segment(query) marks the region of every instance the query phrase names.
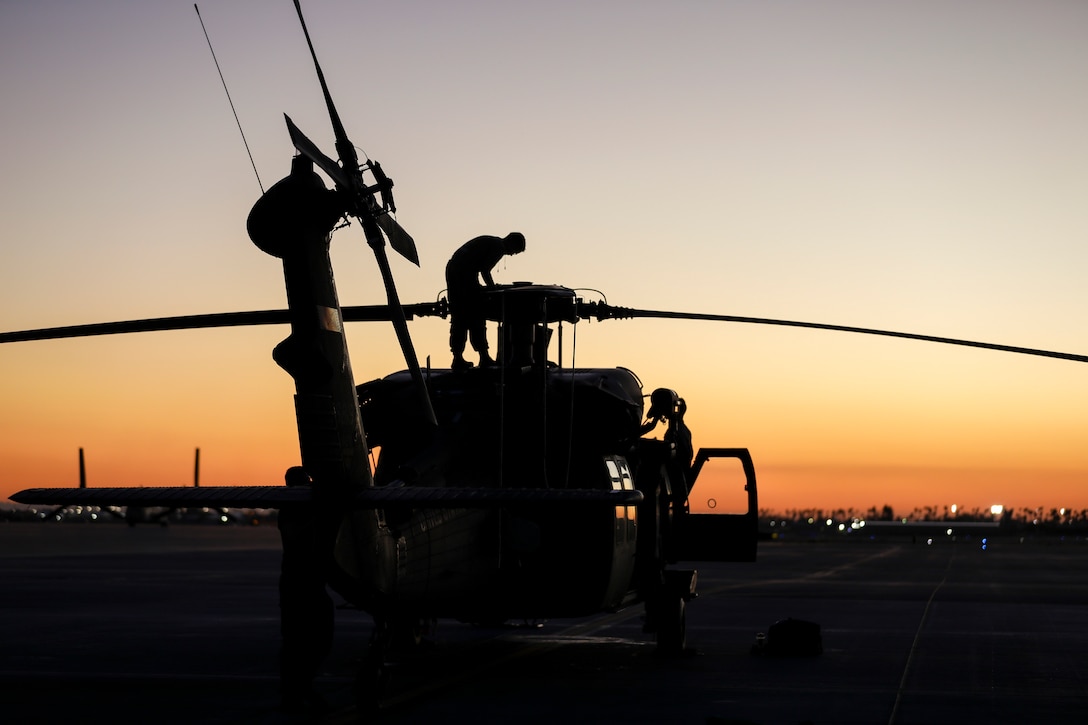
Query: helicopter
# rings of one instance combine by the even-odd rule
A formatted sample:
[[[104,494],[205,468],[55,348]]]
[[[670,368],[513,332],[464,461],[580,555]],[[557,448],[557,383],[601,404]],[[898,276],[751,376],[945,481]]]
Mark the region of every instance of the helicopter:
[[[869,329],[776,320],[627,309],[581,300],[573,290],[557,285],[513,284],[490,290],[488,318],[499,326],[499,366],[462,371],[419,367],[406,324],[409,315],[448,314],[443,304],[403,305],[398,298],[385,246],[418,264],[414,240],[394,219],[393,183],[376,162],[359,160],[339,118],[296,0],[296,6],[333,124],[338,161],[326,155],[286,116],[287,132],[296,151],[290,175],[267,191],[249,213],[250,237],[261,250],[283,260],[288,311],[151,321],[4,336],[3,342],[69,335],[237,324],[290,323],[292,334],[275,349],[274,359],[294,379],[296,416],[304,482],[294,486],[117,489],[29,489],[12,497],[19,502],[106,502],[128,506],[315,507],[332,585],[343,597],[375,616],[378,652],[428,618],[451,617],[468,621],[573,616],[645,603],[648,626],[665,650],[684,647],[686,606],[697,594],[697,572],[674,565],[694,561],[754,561],[758,495],[752,455],[744,448],[685,449],[684,398],[669,388],[656,388],[646,417],[641,381],[627,368],[567,368],[551,359],[563,327],[582,320],[650,316],[773,324],[905,337],[1086,361],[1082,356]],[[388,304],[369,309],[341,308],[329,258],[330,235],[344,216],[358,221],[382,275]],[[357,319],[388,320],[395,328],[407,369],[357,385],[349,360],[344,323]],[[695,514],[687,506],[704,465],[713,458],[734,458],[743,468],[747,510],[740,514]],[[667,422],[665,441],[645,437],[644,417]],[[328,190],[315,168],[333,180],[335,189]],[[381,449],[374,467],[369,466],[370,449]]]
[[[407,315],[448,314],[446,304],[401,305],[384,246],[419,264],[414,240],[394,219],[393,183],[375,161],[360,162],[341,122],[296,0],[295,5],[331,118],[339,162],[328,157],[285,115],[288,133],[296,152],[289,175],[266,191],[251,209],[247,227],[256,247],[282,260],[289,310],[100,325],[4,334],[3,342],[166,329],[289,322],[292,333],[274,349],[273,358],[293,379],[303,483],[289,486],[30,489],[12,495],[17,502],[126,506],[137,511],[151,507],[312,508],[322,561],[315,564],[344,599],[373,615],[377,629],[371,646],[381,660],[388,645],[428,620],[449,617],[471,622],[580,616],[645,602],[648,626],[662,648],[674,652],[685,647],[685,605],[696,596],[697,571],[672,566],[682,560],[755,561],[758,496],[753,459],[743,447],[690,450],[682,397],[666,387],[653,392],[650,421],[644,424],[642,382],[626,368],[566,368],[548,360],[552,326],[612,313],[582,301],[567,287],[521,283],[489,289],[487,317],[499,325],[499,365],[465,371],[420,369],[406,324]],[[331,232],[344,216],[358,221],[382,273],[388,304],[374,308],[341,309],[329,255]],[[357,386],[349,359],[343,323],[360,319],[391,321],[407,364],[407,370]],[[698,514],[687,511],[687,496],[705,462],[714,458],[734,459],[743,467],[747,509],[741,513]],[[659,421],[668,425],[665,441],[640,437]],[[331,177],[336,188],[327,190],[315,167]],[[371,449],[381,449],[372,472]]]

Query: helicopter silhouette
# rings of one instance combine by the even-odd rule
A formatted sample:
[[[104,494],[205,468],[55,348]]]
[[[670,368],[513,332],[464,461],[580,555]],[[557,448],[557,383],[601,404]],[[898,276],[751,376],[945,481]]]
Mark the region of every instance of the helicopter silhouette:
[[[301,464],[308,480],[299,486],[29,489],[12,496],[16,502],[175,507],[312,508],[319,561],[314,562],[338,594],[375,617],[372,660],[381,663],[390,647],[435,617],[479,621],[579,616],[641,603],[647,607],[647,627],[664,651],[676,652],[685,647],[686,606],[697,594],[697,572],[678,563],[756,560],[758,495],[754,463],[747,448],[718,447],[692,451],[683,418],[686,403],[678,392],[663,387],[652,392],[649,415],[644,415],[645,394],[637,375],[624,368],[567,368],[551,359],[564,327],[580,321],[650,317],[789,326],[897,337],[1088,362],[1088,356],[883,330],[787,320],[626,308],[582,300],[572,288],[522,283],[489,289],[486,317],[498,326],[498,364],[491,369],[421,369],[405,322],[413,316],[447,316],[445,302],[402,305],[392,276],[385,246],[418,265],[416,242],[394,219],[393,183],[376,161],[360,161],[338,115],[297,0],[295,4],[329,112],[338,160],[326,155],[285,115],[288,134],[296,152],[290,174],[263,194],[250,212],[247,228],[256,247],[282,260],[289,309],[123,322],[2,334],[0,342],[159,330],[258,324],[290,324],[291,334],[274,349],[274,360],[293,378]],[[358,221],[381,273],[388,304],[370,307],[341,307],[329,256],[330,235],[345,216]],[[360,320],[392,322],[407,368],[358,385],[349,358],[343,323]],[[708,460],[733,458],[743,469],[747,511],[727,514],[692,513],[688,503]],[[667,425],[663,440],[646,437],[656,421]],[[373,470],[369,461],[373,449],[381,449]],[[334,182],[329,190],[315,168]]]

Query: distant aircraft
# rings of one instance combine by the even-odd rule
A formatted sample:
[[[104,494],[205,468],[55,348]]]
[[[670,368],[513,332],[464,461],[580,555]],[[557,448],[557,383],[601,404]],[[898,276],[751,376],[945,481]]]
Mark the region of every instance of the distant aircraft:
[[[139,524],[156,523],[166,527],[172,518],[177,519],[187,515],[191,518],[201,518],[213,516],[222,523],[237,522],[239,518],[226,508],[213,508],[203,507],[190,510],[176,506],[129,505],[125,506],[112,505],[87,507],[86,511],[80,506],[66,504],[56,508],[51,514],[43,514],[43,518],[54,518],[59,521],[74,515],[79,516],[89,515],[93,519],[97,518],[99,513],[122,519],[131,526]],[[79,448],[79,489],[88,489],[84,448]],[[193,488],[199,488],[200,456],[200,448],[195,448]]]

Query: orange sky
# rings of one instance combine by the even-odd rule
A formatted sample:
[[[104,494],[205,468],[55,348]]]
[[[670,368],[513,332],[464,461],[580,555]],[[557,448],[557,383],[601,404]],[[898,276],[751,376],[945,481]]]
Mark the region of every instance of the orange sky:
[[[444,260],[471,235],[521,230],[528,252],[501,264],[494,277],[600,290],[615,305],[827,322],[1086,353],[1088,226],[1087,5],[1063,2],[926,4],[557,2],[527,6],[491,1],[385,3],[306,2],[309,26],[349,135],[395,179],[400,222],[417,238],[422,265],[392,261],[403,301],[431,301],[443,286]],[[285,302],[279,262],[255,250],[244,233],[245,216],[260,192],[190,2],[4,5],[0,12],[0,121],[11,143],[0,183],[0,329],[11,330],[132,318],[281,307]],[[946,505],[1088,508],[1088,365],[836,333],[694,322],[612,321],[577,326],[576,364],[632,367],[647,387],[672,386],[686,399],[697,446],[748,446],[756,460],[764,505],[774,508]],[[86,448],[91,485],[183,484],[191,481],[193,448],[201,447],[203,484],[275,484],[297,459],[289,379],[269,357],[285,330],[191,332],[6,345],[0,348],[0,496],[28,486],[75,485],[78,447]],[[332,154],[328,119],[291,3],[251,2],[202,4],[201,9],[265,187],[286,173],[292,153],[282,113]],[[336,233],[332,251],[343,304],[382,303],[381,282],[356,226]],[[348,329],[359,382],[402,367],[390,330],[360,323]],[[447,364],[445,322],[410,322],[420,357]]]

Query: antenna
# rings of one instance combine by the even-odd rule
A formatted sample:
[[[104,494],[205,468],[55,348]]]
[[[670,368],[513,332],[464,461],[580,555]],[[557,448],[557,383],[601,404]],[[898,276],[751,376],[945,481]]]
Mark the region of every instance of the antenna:
[[[221,69],[217,59],[205,26],[199,11],[199,7],[194,2],[194,7],[204,33],[225,92],[248,155],[260,188],[263,196],[265,190],[261,181],[251,152],[236,110],[231,97]]]

